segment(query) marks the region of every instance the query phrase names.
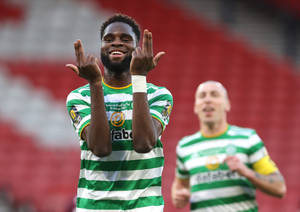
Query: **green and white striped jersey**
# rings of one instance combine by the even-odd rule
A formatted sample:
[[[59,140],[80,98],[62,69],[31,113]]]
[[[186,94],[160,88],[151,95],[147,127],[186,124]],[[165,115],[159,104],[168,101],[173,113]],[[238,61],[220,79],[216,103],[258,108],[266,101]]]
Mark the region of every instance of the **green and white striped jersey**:
[[[77,201],[76,212],[125,211],[141,211],[145,212],[162,211],[164,203],[161,191],[161,178],[164,162],[163,148],[159,137],[154,149],[148,153],[141,154],[134,151],[132,141],[132,112],[133,102],[131,85],[120,88],[114,88],[107,85],[103,82],[104,97],[106,112],[110,127],[112,146],[112,153],[106,157],[98,157],[89,150],[86,142],[81,139],[81,134],[85,126],[89,125],[91,116],[90,99],[90,89],[88,84],[71,92],[68,96],[66,105],[74,127],[80,139],[81,155],[81,164],[77,195]],[[173,99],[171,94],[166,88],[147,83],[147,95],[149,104],[150,114],[160,122],[164,129],[169,121],[169,117],[173,104]]]
[[[267,152],[261,139],[253,129],[242,128],[229,125],[227,131],[221,135],[214,137],[205,137],[199,132],[181,139],[178,144],[176,149],[177,155],[177,162],[176,177],[183,179],[190,179],[191,198],[190,201],[191,211],[228,212],[250,212],[259,211],[255,197],[255,187],[244,177],[235,172],[230,171],[227,165],[223,162],[226,157],[231,155],[235,155],[245,164],[251,168],[253,164],[266,156]]]

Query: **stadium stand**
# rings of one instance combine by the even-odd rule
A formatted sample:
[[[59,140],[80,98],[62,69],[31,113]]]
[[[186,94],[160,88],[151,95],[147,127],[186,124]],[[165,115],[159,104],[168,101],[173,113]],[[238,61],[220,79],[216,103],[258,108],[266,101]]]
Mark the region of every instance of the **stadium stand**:
[[[72,42],[78,38],[82,39],[88,52],[99,54],[98,32],[101,21],[111,13],[120,12],[135,17],[142,27],[148,27],[153,33],[155,51],[163,50],[167,52],[157,68],[150,76],[151,81],[168,87],[173,94],[175,103],[170,123],[162,139],[164,144],[166,158],[163,179],[163,189],[166,212],[188,211],[188,208],[177,210],[171,205],[170,188],[174,175],[175,161],[175,146],[181,137],[197,130],[197,118],[192,114],[194,91],[199,82],[210,79],[219,80],[228,88],[233,107],[229,117],[231,122],[240,125],[255,128],[262,137],[272,157],[278,165],[286,178],[288,189],[287,195],[282,201],[258,193],[258,200],[261,212],[282,211],[297,212],[300,184],[298,180],[300,169],[296,162],[300,160],[299,148],[300,104],[300,79],[294,67],[284,60],[273,62],[271,53],[254,48],[248,43],[229,33],[223,26],[213,25],[206,19],[202,19],[170,1],[150,0],[146,1],[132,0],[125,1],[111,0],[95,0],[83,1],[67,0],[61,1],[27,0],[22,3],[7,0],[0,3],[0,22],[2,29],[0,33],[0,95],[1,99],[0,110],[0,188],[8,184],[17,206],[29,201],[38,212],[64,212],[72,201],[76,191],[79,165],[79,143],[68,123],[64,103],[67,93],[85,83],[64,67],[64,64],[74,61]]]
[[[292,13],[296,16],[300,17],[300,2],[296,0],[264,0],[267,2],[272,5],[275,5],[277,7],[287,11],[287,12]]]

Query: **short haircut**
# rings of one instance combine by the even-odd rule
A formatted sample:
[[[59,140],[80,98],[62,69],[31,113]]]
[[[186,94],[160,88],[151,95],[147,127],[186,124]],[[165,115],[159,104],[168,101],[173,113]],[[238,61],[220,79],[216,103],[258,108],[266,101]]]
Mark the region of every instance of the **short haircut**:
[[[138,42],[139,42],[141,34],[140,28],[137,22],[132,18],[126,15],[122,14],[115,14],[107,19],[102,25],[100,29],[100,35],[102,40],[104,33],[104,29],[105,31],[106,27],[113,23],[118,22],[120,22],[128,24],[132,29],[136,36]]]
[[[223,84],[217,81],[211,80],[207,80],[209,81],[206,81],[200,84],[197,89],[202,85],[208,84],[211,83],[215,84],[222,89],[227,100],[228,99],[229,99],[228,93],[226,88],[225,88]]]

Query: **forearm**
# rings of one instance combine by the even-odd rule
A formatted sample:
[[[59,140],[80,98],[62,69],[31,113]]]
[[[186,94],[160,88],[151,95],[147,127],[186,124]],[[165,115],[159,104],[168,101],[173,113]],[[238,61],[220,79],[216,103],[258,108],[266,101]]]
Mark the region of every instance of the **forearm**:
[[[260,190],[270,195],[281,198],[285,195],[286,191],[286,188],[284,180],[282,176],[279,172],[277,172],[267,175],[262,175],[250,169],[249,168],[248,174],[247,172],[246,178],[256,187]]]
[[[90,83],[91,99],[91,120],[88,132],[87,133],[87,137],[88,145],[94,154],[100,157],[106,156],[110,154],[112,150],[109,127],[105,108],[103,90],[101,81],[93,83]]]
[[[149,111],[149,109],[147,97],[147,93],[143,93],[139,92],[141,93],[134,93],[133,96],[133,109],[132,128],[133,142],[134,148],[137,152],[142,153],[149,152],[155,145],[158,138],[158,134]]]

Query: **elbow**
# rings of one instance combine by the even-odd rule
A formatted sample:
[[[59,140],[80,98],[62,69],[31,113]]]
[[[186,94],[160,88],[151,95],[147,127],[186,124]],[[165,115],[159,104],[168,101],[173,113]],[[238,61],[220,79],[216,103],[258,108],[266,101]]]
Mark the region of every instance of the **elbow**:
[[[134,142],[134,146],[133,146],[135,151],[138,153],[147,153],[151,151],[153,149],[154,145],[152,145],[152,142],[142,143],[142,141],[135,141],[134,139],[133,144]]]
[[[97,156],[98,157],[105,157],[110,155],[112,151],[111,149],[107,149],[95,150],[96,149],[92,150],[93,154]]]
[[[140,146],[136,145],[135,144],[134,149],[137,153],[146,153],[150,152],[153,148],[153,147],[147,145],[143,146]]]
[[[286,186],[283,184],[283,185],[278,187],[277,193],[277,197],[279,198],[283,198],[286,194],[287,190]]]
[[[105,157],[110,155],[112,151],[112,146],[110,145],[102,145],[104,146],[96,145],[89,145],[90,144],[92,143],[90,141],[88,144],[88,147],[91,152],[98,157]]]

